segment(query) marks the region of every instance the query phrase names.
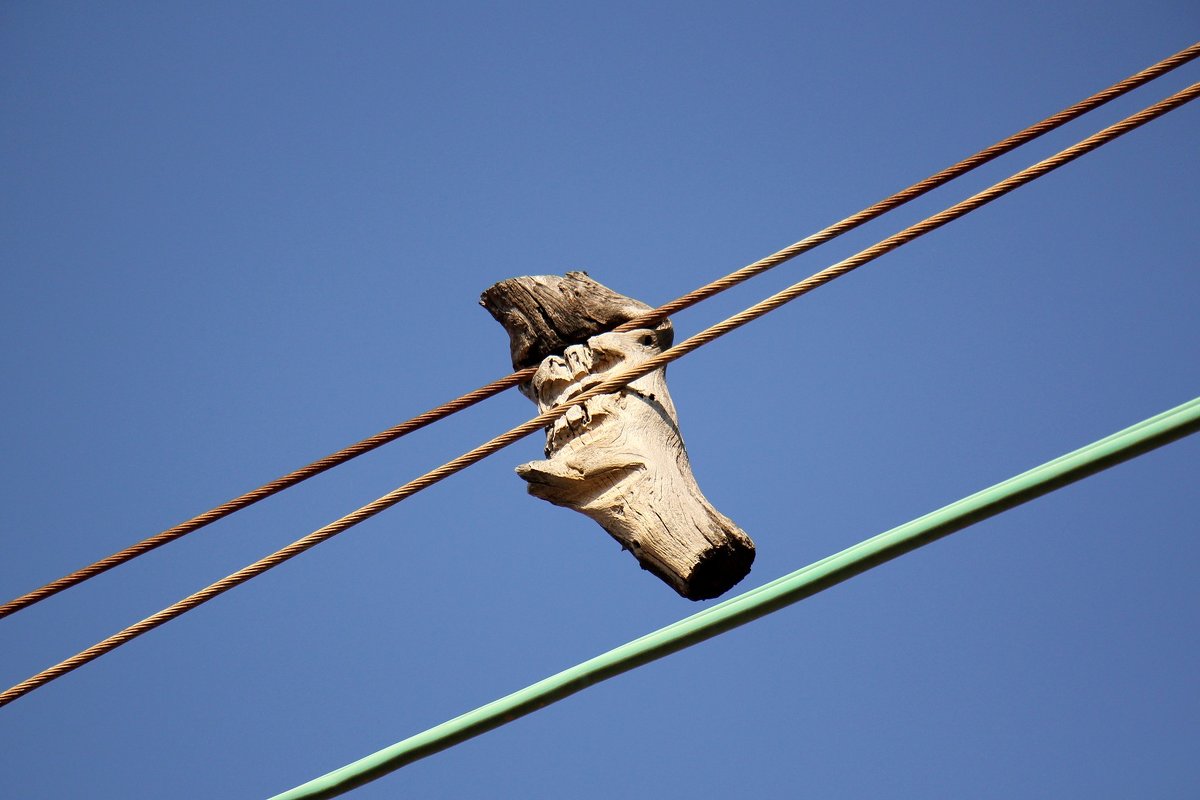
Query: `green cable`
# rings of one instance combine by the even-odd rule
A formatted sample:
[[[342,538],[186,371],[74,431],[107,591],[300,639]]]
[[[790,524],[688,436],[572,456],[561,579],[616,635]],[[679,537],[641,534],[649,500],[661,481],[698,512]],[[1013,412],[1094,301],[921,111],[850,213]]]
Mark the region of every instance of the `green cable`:
[[[1200,397],[877,536],[783,577],[686,618],[393,745],[274,797],[270,800],[312,800],[335,797],[418,760],[503,725],[607,679],[696,644],[792,604],[933,541],[1016,506],[1200,430]]]

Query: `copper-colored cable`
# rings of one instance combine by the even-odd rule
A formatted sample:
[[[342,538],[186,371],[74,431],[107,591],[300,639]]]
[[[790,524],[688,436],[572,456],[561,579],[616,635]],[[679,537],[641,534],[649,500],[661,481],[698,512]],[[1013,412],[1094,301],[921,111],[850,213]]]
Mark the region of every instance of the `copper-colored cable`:
[[[833,239],[976,168],[1200,56],[1199,42],[945,169],[771,255],[697,289],[616,328],[623,332],[653,323],[715,295]],[[531,378],[535,368],[526,368],[495,381],[281,477],[265,485],[1,605],[0,619],[181,537],[325,471],[455,413]]]
[[[236,512],[312,477],[497,394],[531,377],[537,367],[531,367],[496,380],[488,384],[287,474],[223,504],[10,601],[0,607],[0,618],[9,615]]]
[[[1040,162],[817,273],[719,323],[708,328],[639,365],[616,374],[588,390],[427,473],[260,560],[5,691],[0,694],[0,707],[268,570],[538,430],[547,427],[572,407],[601,394],[611,393],[653,371],[831,281],[1014,190],[1019,187],[1200,96],[1200,83],[1196,83]]]

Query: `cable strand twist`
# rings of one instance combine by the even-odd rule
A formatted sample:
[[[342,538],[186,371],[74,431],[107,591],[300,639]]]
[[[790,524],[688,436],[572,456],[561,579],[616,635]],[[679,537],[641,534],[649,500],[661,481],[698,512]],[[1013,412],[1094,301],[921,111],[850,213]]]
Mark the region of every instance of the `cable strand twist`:
[[[726,290],[860,226],[1136,88],[1200,56],[1200,41],[1165,59],[906,188],[771,255],[705,285],[617,327],[616,331],[628,331],[655,323]],[[469,407],[530,379],[536,368],[527,368],[496,380],[285,475],[199,515],[1,605],[0,619],[243,509],[332,468]]]
[[[866,249],[835,264],[698,333],[633,368],[625,369],[577,396],[533,418],[242,569],[1,693],[0,707],[65,674],[311,548],[554,422],[570,408],[597,396],[614,392],[627,384],[784,305],[1040,177],[1200,96],[1200,82],[1195,84],[1143,110],[1124,119],[974,195],[895,234]]]

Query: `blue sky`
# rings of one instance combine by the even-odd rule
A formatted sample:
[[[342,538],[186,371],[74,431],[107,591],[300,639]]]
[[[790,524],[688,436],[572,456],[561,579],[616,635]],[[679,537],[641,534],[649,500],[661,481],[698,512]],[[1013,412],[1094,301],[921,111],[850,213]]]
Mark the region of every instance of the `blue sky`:
[[[1182,1],[1123,3],[200,4],[11,2],[0,10],[0,329],[4,375],[0,594],[6,600],[508,371],[507,340],[476,296],[504,277],[581,269],[615,289],[655,305],[774,251],[1200,39],[1200,9]],[[1173,445],[934,544],[760,622],[609,682],[359,790],[351,797],[1195,797],[1200,788],[1197,457],[1195,439]],[[700,486],[758,545],[748,589],[1193,397],[1199,392],[1200,105],[1194,103],[674,364],[667,374]],[[531,438],[0,711],[0,795],[14,798],[267,797],[700,609],[643,572],[590,520],[529,498],[512,468],[541,454]],[[361,505],[533,414],[532,404],[511,392],[0,622],[0,683],[7,687]],[[1195,63],[923,199],[674,319],[685,336],[1200,78]]]

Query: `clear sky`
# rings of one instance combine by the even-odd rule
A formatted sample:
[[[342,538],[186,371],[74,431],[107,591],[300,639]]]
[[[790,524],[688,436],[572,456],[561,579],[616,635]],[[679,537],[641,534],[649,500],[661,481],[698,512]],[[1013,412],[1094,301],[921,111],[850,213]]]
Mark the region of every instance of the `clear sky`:
[[[583,269],[612,288],[655,305],[772,252],[1200,39],[1200,8],[1193,0],[1071,3],[101,3],[7,2],[0,6],[0,327],[3,361],[0,598],[6,600],[508,371],[506,335],[476,303],[481,290],[506,277]],[[354,798],[1025,797],[1200,797],[1199,438],[1195,436],[953,536],[755,624],[611,681],[354,792]],[[667,373],[701,488],[758,543],[750,588],[1200,394],[1200,103],[1194,103],[674,364]],[[17,799],[265,798],[700,609],[645,573],[591,520],[530,498],[512,467],[541,456],[531,438],[0,711],[0,797]],[[533,414],[530,402],[511,392],[0,622],[0,689],[9,686],[382,494]],[[1200,78],[1194,63],[1017,153],[674,320],[680,336],[691,333]]]

